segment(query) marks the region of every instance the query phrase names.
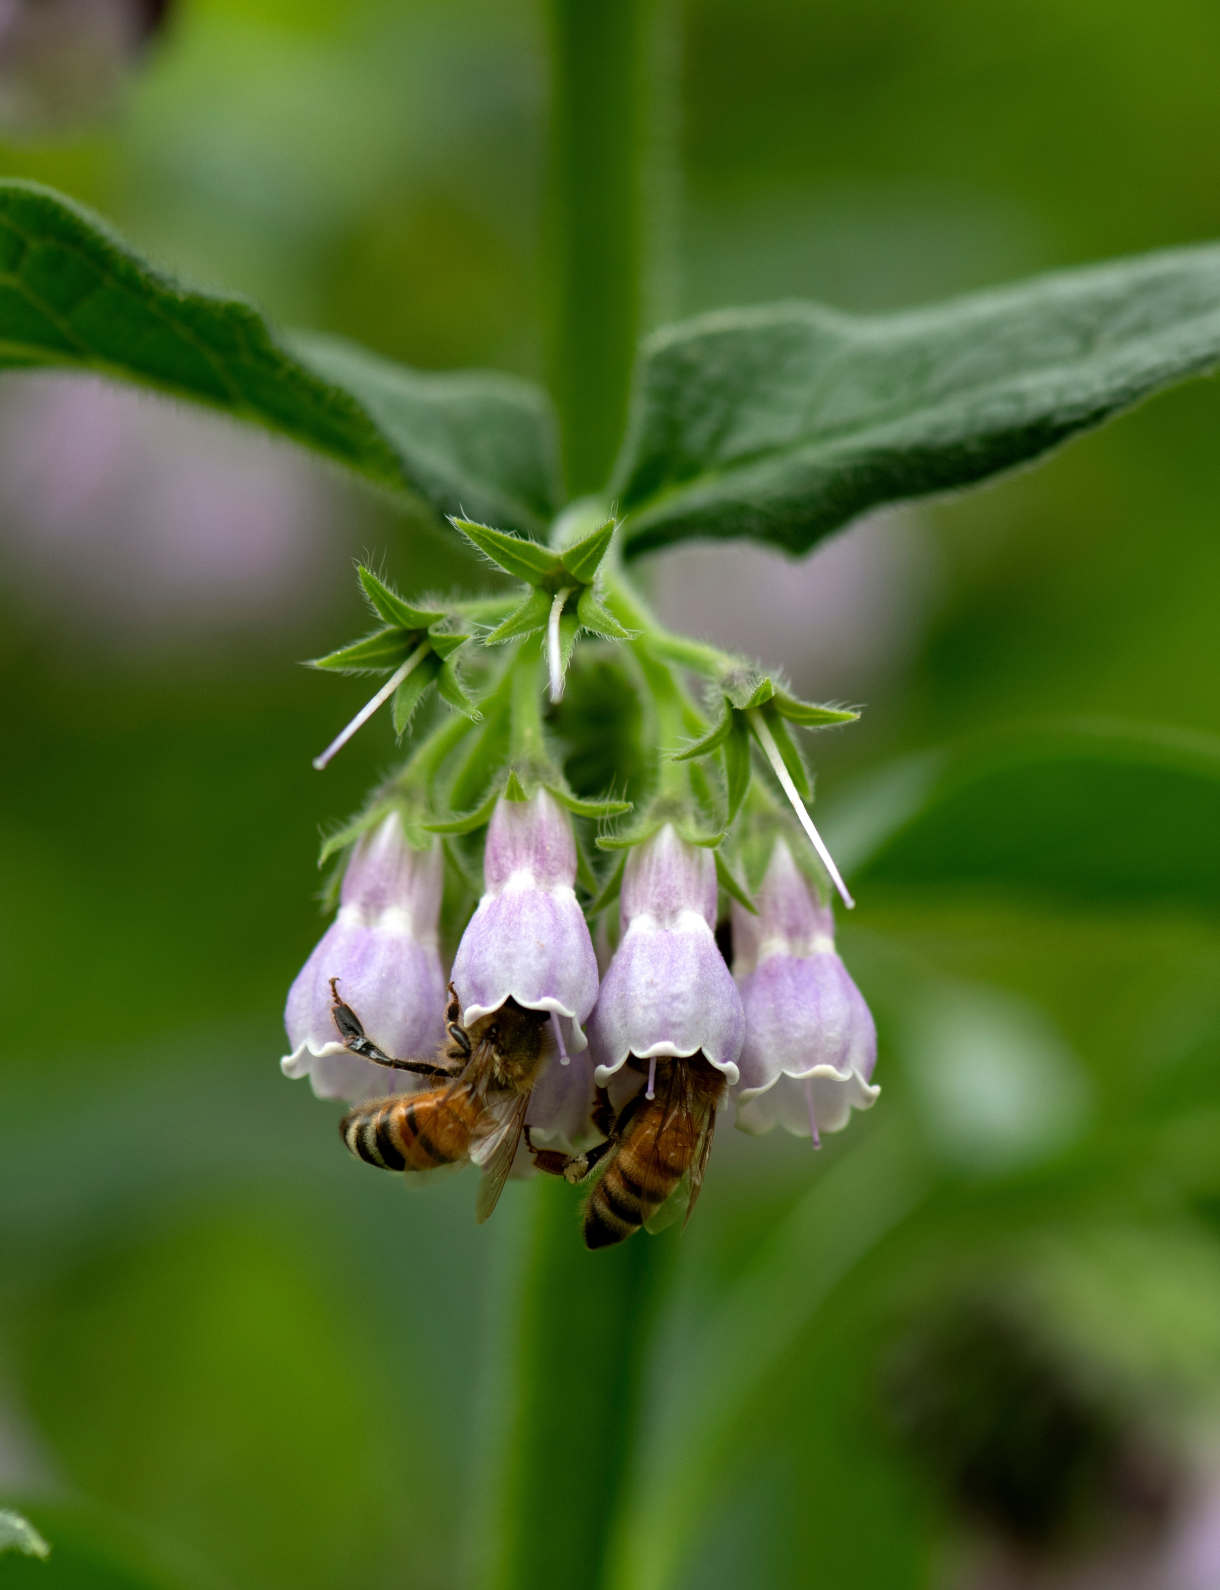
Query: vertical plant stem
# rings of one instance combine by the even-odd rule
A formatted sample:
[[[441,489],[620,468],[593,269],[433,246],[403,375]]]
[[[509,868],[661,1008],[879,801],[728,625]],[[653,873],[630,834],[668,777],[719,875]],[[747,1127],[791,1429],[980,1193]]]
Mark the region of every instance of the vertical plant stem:
[[[551,52],[550,178],[548,218],[550,337],[547,351],[550,384],[560,417],[563,465],[570,498],[603,488],[623,431],[635,348],[647,318],[656,272],[656,172],[668,169],[657,148],[667,109],[655,83],[666,49],[668,0],[548,0]]]
[[[570,1189],[542,1179],[524,1193],[531,1205],[521,1258],[509,1281],[509,1370],[508,1405],[497,1410],[502,1446],[489,1513],[496,1532],[483,1583],[487,1590],[536,1590],[539,1585],[576,1583],[590,1590],[613,1590],[607,1569],[610,1544],[619,1525],[619,1504],[626,1493],[659,1280],[669,1254],[665,1242],[639,1234],[619,1248],[589,1254],[582,1245],[577,1201]]]
[[[637,1234],[619,1248],[590,1253],[583,1247],[576,1195],[562,1183],[543,1178],[521,1192],[528,1222],[520,1258],[507,1275],[500,1326],[506,1346],[503,1380],[494,1390],[500,1436],[492,1467],[495,1495],[483,1499],[482,1514],[492,1529],[479,1581],[485,1590],[536,1590],[537,1585],[577,1583],[591,1590],[610,1590],[608,1554],[631,1466],[659,1281],[675,1239]],[[635,346],[645,321],[649,273],[645,261],[656,232],[647,213],[655,148],[656,73],[670,0],[547,0],[552,54],[549,213],[550,382],[560,418],[564,467],[569,496],[594,492],[605,484],[624,425]]]

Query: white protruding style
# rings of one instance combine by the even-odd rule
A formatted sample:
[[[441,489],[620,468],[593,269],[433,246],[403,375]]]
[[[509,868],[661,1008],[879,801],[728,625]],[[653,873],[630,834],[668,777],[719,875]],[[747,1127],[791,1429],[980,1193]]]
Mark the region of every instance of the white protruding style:
[[[430,643],[425,640],[362,708],[320,755],[311,760],[315,770],[323,770],[338,752],[393,693],[430,651]]]
[[[769,726],[756,710],[750,713],[751,723],[761,747],[794,811],[797,818],[809,839],[846,907],[852,909],[855,903],[828,849],[820,835],[793,781]]]
[[[563,609],[567,599],[572,593],[572,587],[565,587],[555,593],[551,606],[547,630],[547,657],[549,680],[549,696],[552,704],[558,703],[563,696],[564,682],[560,626]]]

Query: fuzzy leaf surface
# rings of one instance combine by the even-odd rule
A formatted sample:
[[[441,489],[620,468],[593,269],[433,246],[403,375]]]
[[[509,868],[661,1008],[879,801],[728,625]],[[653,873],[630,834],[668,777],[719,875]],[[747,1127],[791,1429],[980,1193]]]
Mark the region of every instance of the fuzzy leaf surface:
[[[86,209],[35,183],[0,182],[0,368],[63,367],[129,381],[219,409],[236,420],[256,424],[327,456],[393,494],[422,498],[440,513],[464,512],[524,531],[541,529],[556,509],[555,427],[545,397],[526,383],[494,374],[416,372],[336,340],[276,333],[253,306],[237,298],[188,289],[147,263]]]
[[[691,538],[751,538],[801,554],[854,516],[876,505],[967,486],[1039,455],[1167,385],[1212,369],[1220,362],[1220,244],[1172,250],[1052,275],[907,312],[861,317],[802,302],[714,313],[658,331],[644,344],[629,432],[611,487],[624,519],[622,547],[633,555]]]

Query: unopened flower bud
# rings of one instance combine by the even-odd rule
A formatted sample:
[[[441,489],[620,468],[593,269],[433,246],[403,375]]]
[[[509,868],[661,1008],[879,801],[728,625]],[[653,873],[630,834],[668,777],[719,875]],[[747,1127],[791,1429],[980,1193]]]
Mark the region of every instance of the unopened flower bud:
[[[500,798],[489,823],[484,858],[485,892],[461,940],[453,965],[453,976],[467,1024],[499,1008],[510,998],[525,1009],[549,1011],[556,1020],[560,1062],[566,1062],[567,1050],[582,1051],[586,1045],[583,1026],[597,998],[598,971],[590,935],[574,889],[578,858],[568,813],[541,787],[525,802]]]
[[[766,1132],[777,1123],[796,1135],[809,1136],[817,1146],[820,1132],[842,1130],[853,1108],[870,1108],[880,1090],[870,1083],[876,1059],[876,1032],[870,1010],[834,948],[831,908],[816,903],[785,842],[778,840],[757,898],[758,916],[733,906],[734,970],[745,1010],[746,1036],[740,1062],[737,1125],[750,1132]]]
[[[714,938],[717,897],[715,862],[711,850],[686,843],[668,823],[652,837],[629,852],[624,872],[621,899],[621,939],[605,977],[589,1029],[598,1085],[603,1085],[634,1056],[637,1062],[689,1056],[699,1052],[733,1084],[738,1080],[738,1060],[745,1032],[741,1000]]]
[[[342,882],[340,910],[291,987],[284,1020],[292,1050],[280,1063],[285,1074],[296,1079],[308,1075],[315,1095],[354,1102],[407,1089],[406,1075],[353,1055],[341,1042],[332,1013],[331,979],[337,979],[339,995],[356,1013],[367,1034],[383,1052],[399,1058],[431,1056],[443,1038],[445,982],[438,946],[438,922],[442,884],[442,863],[439,843],[422,852],[408,846],[399,816],[393,812],[357,844]]]

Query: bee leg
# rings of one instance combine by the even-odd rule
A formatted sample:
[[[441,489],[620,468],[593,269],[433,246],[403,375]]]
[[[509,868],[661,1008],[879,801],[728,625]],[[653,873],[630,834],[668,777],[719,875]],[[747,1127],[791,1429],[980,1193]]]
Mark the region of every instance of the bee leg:
[[[456,1070],[460,1070],[472,1055],[472,1043],[468,1032],[461,1022],[461,1007],[454,984],[451,980],[448,986],[449,999],[445,1016],[447,1034],[450,1040],[449,1058],[457,1062]]]
[[[595,1103],[590,1117],[592,1126],[607,1139],[613,1138],[617,1132],[619,1120],[606,1088],[598,1086],[596,1090]]]
[[[343,1044],[350,1051],[376,1064],[422,1076],[450,1078],[457,1073],[453,1069],[418,1060],[400,1060],[385,1053],[367,1036],[360,1020],[352,1008],[340,999],[337,986],[339,981],[338,977],[329,979],[332,997],[332,1017]]]
[[[540,1149],[532,1143],[530,1126],[526,1125],[523,1130],[524,1140],[528,1151],[532,1156],[535,1168],[543,1173],[567,1178],[569,1166],[576,1160],[584,1156],[574,1156],[559,1150]]]
[[[596,1129],[603,1132],[603,1140],[589,1149],[577,1154],[570,1154],[557,1150],[538,1149],[532,1142],[528,1124],[524,1130],[525,1142],[537,1169],[547,1174],[561,1176],[571,1185],[578,1185],[586,1181],[600,1162],[619,1141],[618,1122],[614,1120],[613,1107],[605,1090],[599,1087],[591,1121]]]

